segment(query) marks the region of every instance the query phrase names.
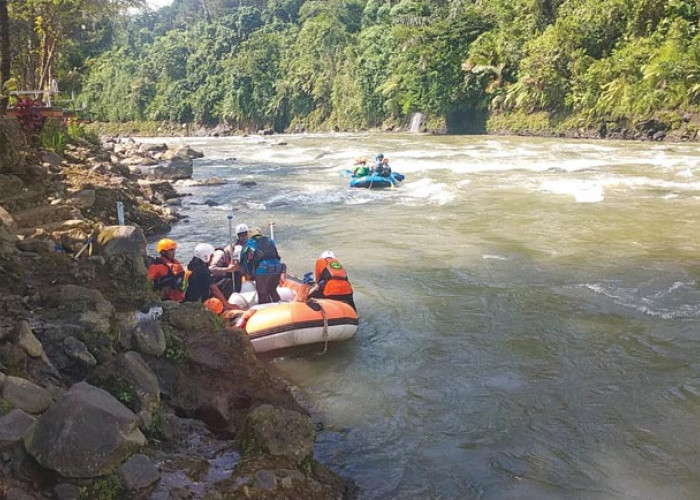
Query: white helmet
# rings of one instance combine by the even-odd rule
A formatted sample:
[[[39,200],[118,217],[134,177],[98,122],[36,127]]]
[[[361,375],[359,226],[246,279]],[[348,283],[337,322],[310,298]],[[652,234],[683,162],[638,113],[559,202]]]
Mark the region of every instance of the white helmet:
[[[216,249],[210,244],[206,243],[201,243],[195,246],[194,252],[194,256],[206,263],[208,263],[209,259]]]
[[[321,259],[332,258],[330,259],[335,259],[336,257],[333,251],[327,250],[322,253],[320,257]]]
[[[246,233],[249,231],[249,227],[244,223],[243,223],[236,225],[235,231],[236,235],[240,234],[241,233]]]

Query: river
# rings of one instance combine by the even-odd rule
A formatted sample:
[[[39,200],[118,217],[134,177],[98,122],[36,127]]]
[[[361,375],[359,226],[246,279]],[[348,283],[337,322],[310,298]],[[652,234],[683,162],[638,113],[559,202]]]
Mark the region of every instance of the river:
[[[312,270],[316,256],[331,248],[349,271],[361,321],[357,336],[319,356],[315,351],[279,356],[268,361],[299,389],[324,428],[317,436],[316,457],[361,486],[360,499],[681,500],[700,497],[700,293],[697,270],[700,257],[700,149],[699,145],[406,134],[336,134],[169,139],[173,143],[185,142],[206,155],[195,163],[195,181],[215,176],[230,181],[221,187],[180,183],[179,189],[190,193],[181,210],[190,220],[176,225],[171,234],[180,243],[179,256],[186,263],[196,242],[226,243],[230,213],[234,222],[264,227],[274,220],[275,238],[285,262],[296,276]],[[371,157],[380,151],[390,158],[393,169],[407,176],[398,189],[375,191],[349,188],[344,172],[357,156]]]

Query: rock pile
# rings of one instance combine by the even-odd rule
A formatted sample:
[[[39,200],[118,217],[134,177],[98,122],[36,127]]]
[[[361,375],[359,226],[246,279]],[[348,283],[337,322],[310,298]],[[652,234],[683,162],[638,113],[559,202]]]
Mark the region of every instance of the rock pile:
[[[0,497],[25,499],[212,498],[280,499],[285,498],[334,499],[354,497],[355,487],[313,460],[315,429],[306,411],[298,405],[285,382],[273,376],[258,359],[244,332],[224,330],[217,318],[199,304],[161,303],[152,293],[145,278],[146,232],[162,230],[178,216],[161,205],[175,193],[168,181],[191,172],[193,152],[138,147],[132,143],[108,142],[106,149],[84,145],[69,147],[64,158],[26,153],[12,148],[11,131],[3,128],[0,142],[0,187],[0,270],[5,281],[0,291]],[[123,201],[129,226],[115,226],[114,201]],[[93,245],[92,252],[75,255],[89,237]]]

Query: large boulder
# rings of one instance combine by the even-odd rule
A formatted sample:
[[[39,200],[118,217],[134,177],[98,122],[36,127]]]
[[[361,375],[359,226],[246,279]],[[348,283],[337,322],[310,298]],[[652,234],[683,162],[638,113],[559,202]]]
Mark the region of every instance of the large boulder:
[[[177,411],[178,415],[197,418],[203,421],[212,429],[234,433],[242,427],[247,411],[266,403],[304,413],[303,409],[297,404],[285,383],[273,377],[257,357],[247,336],[242,331],[222,331],[217,327],[212,314],[202,310],[201,304],[183,304],[174,306],[168,305],[163,316],[164,328],[172,345],[162,358],[146,358],[159,379],[161,393]]]
[[[144,428],[151,424],[153,416],[160,408],[160,390],[157,378],[151,369],[137,352],[130,351],[121,354],[115,359],[98,367],[90,376],[89,382],[104,388],[117,397],[122,392],[120,399],[125,402],[132,411],[137,412],[141,424]]]
[[[36,418],[19,409],[14,409],[0,418],[0,450],[19,442],[22,438],[36,421]]]
[[[115,471],[124,460],[140,447],[146,445],[146,439],[139,429],[137,416],[107,392],[83,382],[73,385],[63,397],[41,416],[36,424],[25,437],[25,446],[28,453],[33,456],[42,467],[56,471],[65,477],[83,478],[96,477],[110,474]]]
[[[203,158],[204,154],[201,152],[194,149],[187,145],[182,145],[174,149],[165,152],[164,157],[165,159],[178,158],[195,159],[199,158]]]
[[[2,397],[14,407],[35,414],[40,413],[50,406],[52,399],[50,393],[45,389],[26,379],[12,376],[8,376],[5,380],[2,389]]]
[[[138,323],[133,331],[133,337],[138,351],[146,355],[159,356],[165,352],[166,344],[164,333],[159,321],[151,319],[143,319]]]
[[[146,269],[143,260],[147,253],[146,250],[147,242],[145,237],[141,228],[134,226],[107,226],[100,231],[95,240],[95,254],[103,256],[107,262],[115,256],[124,255],[134,258],[134,271],[139,275],[146,276]]]
[[[289,458],[299,463],[307,459],[312,458],[315,438],[315,431],[314,424],[308,416],[295,411],[277,408],[265,403],[248,413],[241,437],[243,448],[247,454],[281,456]]]
[[[97,280],[96,285],[119,309],[138,308],[146,301],[150,299],[152,291],[146,279],[147,269],[145,265],[146,249],[146,239],[141,228],[134,226],[107,226],[97,236],[95,240],[96,246],[95,253],[105,259],[104,279]]]
[[[160,180],[169,180],[171,181],[191,178],[193,173],[193,164],[192,159],[180,157],[173,157],[161,165],[156,166],[149,170],[142,168],[142,172],[147,171],[149,178]]]

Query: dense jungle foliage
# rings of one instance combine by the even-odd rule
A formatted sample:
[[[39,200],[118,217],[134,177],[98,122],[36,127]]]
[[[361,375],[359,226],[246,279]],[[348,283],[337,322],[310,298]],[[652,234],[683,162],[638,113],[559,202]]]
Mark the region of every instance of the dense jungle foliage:
[[[59,89],[76,94],[97,119],[111,121],[160,120],[207,125],[225,124],[244,129],[273,128],[278,131],[309,129],[356,129],[405,124],[413,112],[422,112],[452,132],[484,131],[489,119],[509,117],[530,127],[598,127],[607,122],[626,123],[654,119],[673,125],[695,112],[700,102],[700,46],[698,1],[694,0],[177,0],[159,11],[120,16],[85,13],[65,22],[53,66]],[[23,52],[37,36],[36,16],[20,15],[10,2],[10,22],[14,53],[12,73],[27,81],[29,59]],[[18,4],[75,4],[82,0],[18,0]]]

